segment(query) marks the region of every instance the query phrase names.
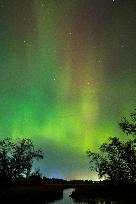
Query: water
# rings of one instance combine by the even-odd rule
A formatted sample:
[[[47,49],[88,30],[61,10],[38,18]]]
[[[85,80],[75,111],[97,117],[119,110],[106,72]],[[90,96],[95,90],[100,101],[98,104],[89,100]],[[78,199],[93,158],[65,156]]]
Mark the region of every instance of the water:
[[[129,202],[124,202],[126,203],[122,202],[112,201],[104,199],[91,199],[87,201],[84,201],[76,202],[70,197],[71,193],[75,190],[74,188],[71,188],[63,190],[63,198],[60,200],[56,200],[52,202],[48,202],[51,204],[123,204],[121,203],[125,204],[129,204],[127,203]],[[130,204],[131,204],[131,202],[129,203]]]
[[[71,188],[69,189],[67,189],[63,190],[63,199],[54,201],[55,202],[51,202],[51,204],[73,204],[74,203],[72,198],[70,198],[70,196],[72,192],[72,191],[76,190]]]
[[[52,202],[49,203],[52,204],[119,204],[116,202],[112,201],[98,200],[94,200],[83,202],[75,202],[70,196],[72,192],[72,191],[76,190],[71,188],[69,189],[67,189],[63,190],[63,199],[59,200],[56,200]]]

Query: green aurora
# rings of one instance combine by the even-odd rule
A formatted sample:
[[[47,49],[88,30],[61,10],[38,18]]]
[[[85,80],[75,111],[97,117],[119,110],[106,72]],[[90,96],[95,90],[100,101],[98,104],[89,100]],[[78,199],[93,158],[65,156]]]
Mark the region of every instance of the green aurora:
[[[136,51],[136,16],[135,12],[136,6],[136,2],[127,0],[33,0],[29,1],[25,0],[14,0],[12,1],[4,0],[0,2],[0,137],[10,136],[15,138],[20,137],[29,137],[39,146],[45,151],[45,158],[40,165],[42,173],[50,177],[56,177],[68,179],[84,179],[88,178],[92,179],[96,179],[95,175],[90,174],[88,160],[85,152],[89,147],[96,151],[101,143],[111,136],[122,136],[118,126],[121,117],[126,116],[134,110],[136,102],[136,68],[136,59],[135,55]]]

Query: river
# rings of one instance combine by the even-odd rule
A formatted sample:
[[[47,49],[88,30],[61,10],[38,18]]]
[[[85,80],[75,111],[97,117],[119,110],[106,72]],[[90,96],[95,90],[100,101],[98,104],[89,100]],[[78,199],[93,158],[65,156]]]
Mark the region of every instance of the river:
[[[83,202],[74,202],[74,201],[70,196],[72,192],[72,191],[76,190],[74,188],[71,188],[63,190],[63,198],[60,200],[56,200],[52,202],[49,203],[52,204],[73,204],[77,203],[84,204],[119,204],[118,202],[105,200],[103,200],[99,199],[101,200],[96,199],[98,200],[94,200]]]
[[[54,201],[55,202],[51,202],[51,204],[73,204],[74,203],[72,198],[70,198],[70,196],[72,192],[73,191],[75,190],[71,188],[63,190],[63,199]]]

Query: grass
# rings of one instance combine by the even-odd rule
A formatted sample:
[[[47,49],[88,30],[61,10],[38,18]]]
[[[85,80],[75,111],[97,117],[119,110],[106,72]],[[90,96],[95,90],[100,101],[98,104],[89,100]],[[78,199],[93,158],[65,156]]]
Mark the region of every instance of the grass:
[[[97,184],[93,184],[87,185],[83,187],[80,186],[75,189],[75,191],[73,191],[71,197],[77,202],[92,202],[98,200],[113,201],[123,203],[136,203],[136,193],[135,195],[136,189],[136,185],[126,184],[119,184],[121,185],[113,184],[108,184],[101,183]]]
[[[12,203],[43,203],[50,202],[52,201],[61,199],[63,196],[63,188],[62,186],[54,185],[45,185],[43,186],[21,186],[11,187],[7,189],[1,189],[0,192],[0,202],[1,204]]]
[[[123,204],[127,204],[136,203],[136,197],[135,193],[136,188],[136,184],[131,185],[129,184],[120,185],[114,184],[106,184],[102,182],[101,183],[83,184],[73,184],[75,183],[69,184],[71,183],[63,184],[45,184],[37,186],[21,185],[13,187],[5,188],[6,189],[0,188],[0,204],[17,203],[29,204],[31,203],[36,204],[53,202],[53,201],[62,199],[63,197],[63,190],[69,188],[74,188],[75,190],[73,191],[71,196],[75,202],[85,202],[96,203],[96,200],[121,202],[119,203]]]

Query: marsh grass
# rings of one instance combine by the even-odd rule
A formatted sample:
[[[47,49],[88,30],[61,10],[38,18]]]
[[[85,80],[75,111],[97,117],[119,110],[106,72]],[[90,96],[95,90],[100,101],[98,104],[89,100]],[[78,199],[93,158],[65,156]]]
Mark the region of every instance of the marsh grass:
[[[108,202],[109,201],[113,201],[119,203],[126,203],[124,204],[136,203],[136,185],[134,184],[107,184],[102,183],[98,184],[91,184],[83,187],[80,186],[75,189],[76,190],[72,192],[71,196],[75,202],[91,202],[99,200],[104,200]]]
[[[0,202],[1,204],[8,203],[29,203],[44,203],[53,202],[51,201],[62,199],[63,195],[63,187],[58,185],[45,185],[43,186],[21,186],[11,187],[7,189],[1,189],[0,192]]]

